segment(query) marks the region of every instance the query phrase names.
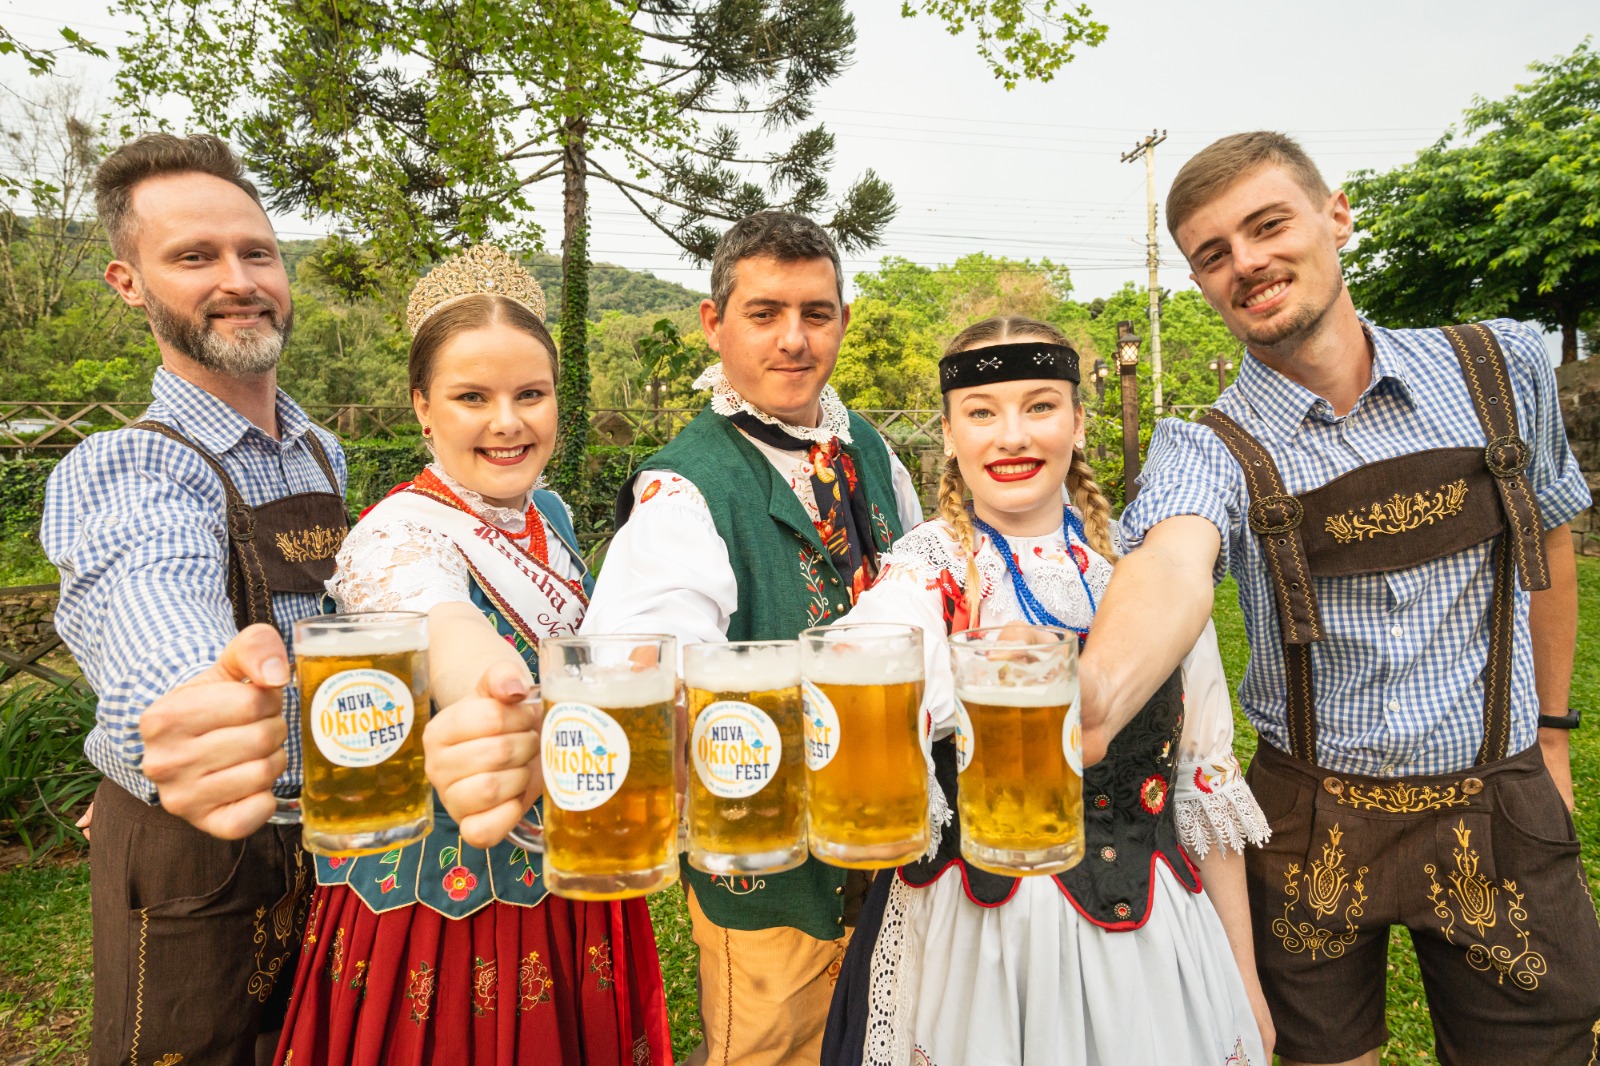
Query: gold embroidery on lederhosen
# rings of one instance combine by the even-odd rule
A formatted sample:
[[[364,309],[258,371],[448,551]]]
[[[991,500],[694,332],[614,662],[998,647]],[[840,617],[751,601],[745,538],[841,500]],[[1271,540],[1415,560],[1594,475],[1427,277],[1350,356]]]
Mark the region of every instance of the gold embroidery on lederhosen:
[[[146,956],[146,944],[148,924],[148,908],[139,910],[140,920],[134,1025],[130,1051],[130,1066],[138,1066],[138,1053],[142,1027],[142,1017]]]
[[[1476,930],[1481,942],[1497,924],[1500,916],[1499,894],[1505,892],[1505,919],[1523,949],[1515,954],[1504,944],[1473,943],[1467,949],[1466,958],[1469,965],[1480,971],[1496,970],[1500,984],[1509,976],[1517,986],[1532,991],[1548,968],[1544,957],[1530,947],[1531,936],[1524,924],[1528,918],[1515,882],[1504,878],[1498,888],[1479,872],[1479,852],[1470,846],[1471,831],[1462,820],[1453,830],[1459,846],[1451,850],[1456,868],[1446,876],[1451,886],[1447,891],[1436,881],[1437,868],[1431,862],[1423,866],[1430,879],[1429,898],[1436,914],[1444,923],[1440,928],[1447,942],[1454,943],[1457,919]],[[1455,907],[1451,907],[1445,896],[1454,901]]]
[[[183,1061],[183,1055],[179,1053],[170,1053],[163,1056],[154,1063],[153,1066],[176,1066]]]
[[[1373,809],[1395,814],[1412,813],[1471,805],[1470,793],[1457,784],[1439,790],[1431,785],[1418,787],[1398,781],[1390,785],[1378,785],[1367,788],[1355,783],[1348,784],[1337,796],[1337,803],[1357,809]]]
[[[274,538],[275,544],[285,559],[295,563],[333,558],[338,552],[346,534],[346,530],[320,525],[303,529],[277,532]]]
[[[1327,517],[1324,523],[1325,530],[1341,543],[1359,542],[1369,537],[1406,533],[1444,520],[1461,512],[1468,490],[1465,480],[1459,479],[1435,489],[1431,495],[1418,492],[1407,495],[1395,493],[1389,499]]]
[[[1279,938],[1285,950],[1294,955],[1310,950],[1313,960],[1319,951],[1329,958],[1339,958],[1358,935],[1354,919],[1363,915],[1363,905],[1367,898],[1364,888],[1364,879],[1369,867],[1359,867],[1353,879],[1344,864],[1345,852],[1339,846],[1343,833],[1336,822],[1329,830],[1329,842],[1322,845],[1322,855],[1302,877],[1300,864],[1291,862],[1285,871],[1285,894],[1287,898],[1282,916],[1273,921],[1272,930]],[[1347,928],[1339,933],[1317,927],[1308,921],[1294,921],[1290,915],[1297,905],[1305,905],[1320,919],[1336,912],[1347,892],[1352,895],[1341,914]]]
[[[257,946],[255,957],[255,970],[247,985],[247,992],[263,1004],[271,997],[277,980],[294,950],[293,939],[297,911],[303,913],[304,901],[304,864],[301,850],[295,849],[295,871],[292,886],[283,898],[274,906],[271,913],[272,933],[276,948],[271,960],[263,960],[267,950],[266,907],[256,909],[253,941]]]

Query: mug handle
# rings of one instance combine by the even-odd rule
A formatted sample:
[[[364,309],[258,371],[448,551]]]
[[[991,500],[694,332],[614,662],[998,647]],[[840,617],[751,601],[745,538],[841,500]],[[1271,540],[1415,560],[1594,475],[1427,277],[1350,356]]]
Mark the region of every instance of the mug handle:
[[[524,817],[518,821],[517,825],[509,833],[507,839],[517,846],[525,849],[532,854],[544,854],[543,827]]]
[[[274,812],[268,820],[268,824],[283,825],[301,825],[301,797],[285,798],[274,796],[276,806]]]

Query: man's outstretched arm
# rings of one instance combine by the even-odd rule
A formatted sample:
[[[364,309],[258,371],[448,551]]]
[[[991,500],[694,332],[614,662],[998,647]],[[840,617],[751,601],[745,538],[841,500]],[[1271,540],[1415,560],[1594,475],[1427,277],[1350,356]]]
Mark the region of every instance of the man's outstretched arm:
[[[1131,720],[1192,649],[1211,614],[1213,603],[1213,573],[1222,541],[1215,523],[1195,515],[1179,515],[1163,520],[1150,529],[1139,548],[1117,562],[1110,585],[1098,609],[1081,663],[1083,747],[1085,765],[1100,761],[1111,739]]]

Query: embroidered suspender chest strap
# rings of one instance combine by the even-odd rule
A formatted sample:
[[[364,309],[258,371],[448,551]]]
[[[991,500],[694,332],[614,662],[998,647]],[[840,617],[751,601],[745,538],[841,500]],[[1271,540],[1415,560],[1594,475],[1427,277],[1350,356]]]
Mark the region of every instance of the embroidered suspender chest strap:
[[[1316,728],[1310,644],[1325,639],[1301,529],[1304,511],[1298,499],[1287,494],[1278,468],[1265,448],[1222,411],[1212,410],[1200,420],[1218,435],[1245,473],[1249,501],[1248,524],[1256,535],[1268,568],[1278,612],[1286,667],[1286,718],[1293,755],[1306,761],[1315,763]]]
[[[1502,351],[1492,331],[1481,324],[1444,327],[1444,331],[1461,365],[1474,409],[1486,435],[1485,464],[1495,479],[1506,518],[1506,551],[1514,556],[1522,589],[1533,591],[1549,589],[1550,579],[1543,544],[1544,527],[1539,507],[1525,472],[1531,461],[1531,449],[1518,431],[1516,410]]]

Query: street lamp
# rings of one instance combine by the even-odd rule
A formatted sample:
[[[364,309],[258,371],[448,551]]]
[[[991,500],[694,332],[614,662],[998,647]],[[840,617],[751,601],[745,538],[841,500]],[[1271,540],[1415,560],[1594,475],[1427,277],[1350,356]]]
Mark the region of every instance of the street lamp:
[[[1094,411],[1095,416],[1099,418],[1104,406],[1103,402],[1105,387],[1105,380],[1110,372],[1110,368],[1103,358],[1096,357],[1091,373],[1096,391],[1096,403]],[[1095,448],[1095,458],[1101,462],[1105,459],[1105,448],[1103,443],[1097,441]]]
[[[1220,357],[1210,361],[1209,368],[1217,373],[1219,396],[1227,387],[1226,373],[1234,368],[1234,362]]]
[[[1133,332],[1131,321],[1123,320],[1118,322],[1117,356],[1120,374],[1119,378],[1122,412],[1124,472],[1124,503],[1132,503],[1137,491],[1135,482],[1140,470],[1139,447],[1139,411],[1138,388],[1136,376],[1140,338]]]

